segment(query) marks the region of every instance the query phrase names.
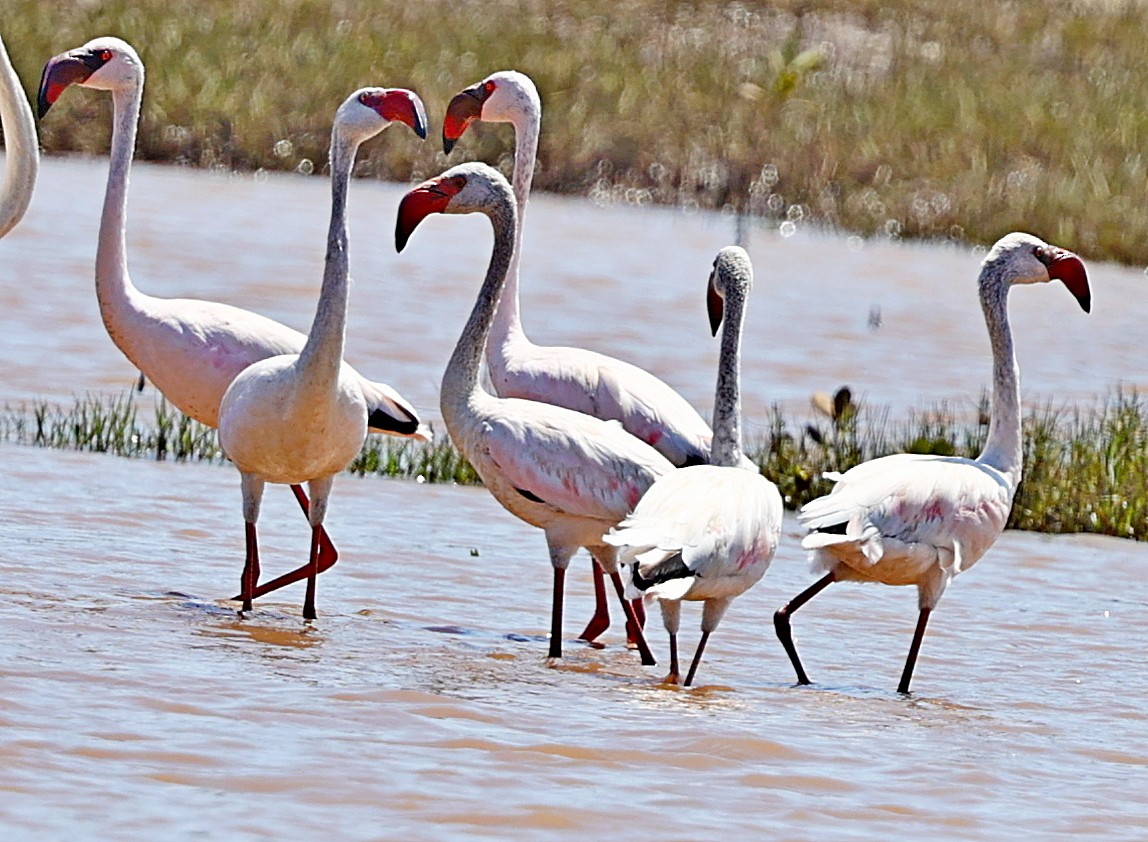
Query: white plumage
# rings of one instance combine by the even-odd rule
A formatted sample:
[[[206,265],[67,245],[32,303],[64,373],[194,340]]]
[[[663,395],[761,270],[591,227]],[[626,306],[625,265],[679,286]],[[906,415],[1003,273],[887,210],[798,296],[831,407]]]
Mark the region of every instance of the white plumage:
[[[97,246],[95,280],[97,298],[104,325],[116,346],[178,410],[209,427],[218,427],[220,402],[235,377],[253,363],[282,354],[300,354],[308,336],[266,317],[227,304],[195,299],[168,299],[147,295],[134,286],[127,269],[126,228],[128,178],[133,156],[144,85],[144,65],[132,46],[115,37],[101,37],[49,60],[44,69],[37,101],[41,118],[70,84],[110,92],[113,100],[113,123],[109,172]],[[412,406],[388,385],[371,381],[349,368],[368,407],[370,429],[393,435],[429,438],[429,430],[421,424]],[[256,597],[303,578],[306,567],[301,567],[257,588]],[[322,530],[322,570],[335,563],[338,555]],[[305,513],[310,506],[300,485],[291,486]]]
[[[718,254],[710,280],[711,325],[716,329],[726,311],[714,408],[713,460],[718,464],[688,466],[661,477],[643,497],[633,513],[603,539],[622,550],[621,561],[632,563],[631,585],[648,600],[658,600],[670,640],[671,666],[667,681],[677,683],[680,679],[677,645],[681,600],[703,600],[702,635],[684,684],[691,685],[706,644],[733,599],[753,586],[765,574],[779,543],[783,512],[782,499],[776,486],[755,470],[745,470],[741,447],[739,354],[745,299],[752,282],[752,268],[747,254],[740,247],[727,247]]]
[[[607,572],[616,573],[616,553],[602,541],[603,532],[621,521],[658,477],[674,469],[657,451],[625,432],[620,425],[561,407],[515,398],[497,398],[479,385],[479,368],[494,311],[508,272],[514,241],[516,212],[510,187],[502,176],[486,165],[473,163],[458,166],[410,191],[401,202],[395,240],[401,251],[414,228],[430,213],[483,213],[491,219],[495,241],[487,274],[443,377],[440,403],[444,422],[456,446],[471,463],[492,495],[510,512],[545,531],[554,577],[550,656],[560,657],[564,575],[570,559],[579,547],[586,547]],[[638,645],[645,663],[655,663],[639,630]],[[622,598],[620,577],[614,579],[631,623],[637,626],[632,607]]]
[[[993,378],[991,422],[985,447],[977,459],[901,454],[870,460],[843,473],[825,475],[837,482],[830,494],[804,505],[798,519],[811,531],[801,543],[812,555],[815,570],[825,575],[775,614],[775,628],[802,684],[809,684],[792,639],[789,616],[835,580],[918,586],[919,619],[898,689],[907,694],[928,618],[952,579],[975,564],[1000,535],[1006,525],[1022,469],[1022,438],[1018,372],[1007,315],[1007,292],[1014,285],[1062,280],[1087,312],[1091,305],[1086,271],[1078,257],[1027,234],[1013,233],[998,241],[983,262],[979,280],[979,293],[992,346]]]
[[[626,431],[654,448],[676,466],[709,462],[712,433],[705,421],[691,405],[664,381],[630,363],[584,348],[537,345],[530,340],[522,326],[518,291],[523,229],[539,141],[542,103],[535,85],[527,75],[514,71],[499,71],[454,96],[443,122],[444,148],[448,153],[473,120],[512,123],[515,133],[513,186],[518,210],[516,238],[509,275],[492,324],[485,354],[491,382],[498,397],[519,398],[560,406],[605,420],[617,420]],[[596,613],[580,637],[591,641],[608,628],[609,620],[600,568],[595,566]]]
[[[358,147],[399,118],[408,123],[423,138],[426,132],[425,108],[418,96],[404,89],[363,88],[350,95],[338,108],[332,129],[330,149],[332,205],[324,274],[316,313],[306,343],[299,354],[278,355],[256,362],[238,374],[223,396],[219,412],[219,443],[240,471],[246,532],[246,561],[240,587],[244,610],[250,610],[259,578],[256,527],[265,483],[308,484],[311,492],[309,519],[312,529],[312,546],[307,568],[308,583],[303,612],[304,619],[314,619],[321,533],[334,477],[351,463],[359,453],[365,439],[369,414],[359,377],[342,361],[348,300],[349,274],[346,210],[347,188]]]

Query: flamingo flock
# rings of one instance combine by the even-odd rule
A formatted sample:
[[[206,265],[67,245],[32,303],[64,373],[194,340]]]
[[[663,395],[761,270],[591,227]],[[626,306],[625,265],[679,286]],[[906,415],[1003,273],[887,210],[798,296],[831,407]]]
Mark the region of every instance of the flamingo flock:
[[[706,282],[707,313],[712,331],[721,336],[712,426],[673,388],[639,367],[588,349],[534,344],[523,329],[519,292],[523,229],[541,128],[541,98],[533,82],[523,73],[503,70],[454,95],[442,123],[443,150],[449,155],[474,121],[511,123],[515,140],[512,184],[485,163],[460,163],[406,192],[397,209],[395,244],[401,252],[429,216],[479,213],[488,219],[494,236],[486,274],[442,377],[439,408],[448,433],[501,507],[544,533],[553,582],[548,657],[562,658],[565,572],[580,547],[589,551],[595,573],[596,611],[579,638],[592,642],[608,628],[607,576],[627,620],[627,636],[646,666],[657,662],[643,632],[646,604],[658,603],[669,640],[669,684],[693,685],[708,641],[732,603],[764,577],[783,537],[781,493],[743,453],[740,356],[743,318],[754,276],[749,254],[735,245],[719,251]],[[241,617],[253,612],[255,599],[293,582],[307,580],[302,617],[316,620],[316,579],[339,558],[324,525],[334,479],[358,454],[368,431],[427,440],[431,431],[395,389],[364,377],[343,360],[350,280],[346,213],[348,186],[358,148],[397,121],[425,139],[429,122],[421,99],[409,90],[375,87],[353,91],[333,114],[330,148],[331,207],[325,265],[314,320],[306,335],[247,310],[206,300],[154,298],[135,287],[128,273],[126,238],[128,187],[144,84],[144,65],[134,47],[119,38],[101,37],[48,60],[37,93],[41,120],[71,85],[111,93],[113,114],[108,177],[95,256],[96,297],[107,334],[124,355],[184,414],[219,431],[221,446],[239,471],[246,546],[238,596]],[[1012,233],[997,241],[983,261],[977,285],[993,358],[991,416],[987,442],[976,460],[897,453],[825,477],[835,482],[832,492],[805,505],[797,515],[818,579],[774,613],[774,630],[801,686],[811,683],[792,639],[792,616],[831,583],[848,581],[917,586],[919,617],[897,690],[907,695],[928,621],[950,582],[986,554],[1005,527],[1023,470],[1019,375],[1006,303],[1011,286],[1060,280],[1087,313],[1091,305],[1087,271],[1078,256],[1029,234]],[[39,162],[35,120],[0,39],[0,112],[7,152],[0,195],[0,237],[17,225],[31,202]],[[312,530],[307,561],[272,581],[262,582],[256,527],[267,482],[291,486]],[[702,601],[701,637],[683,680],[677,651],[682,601]]]

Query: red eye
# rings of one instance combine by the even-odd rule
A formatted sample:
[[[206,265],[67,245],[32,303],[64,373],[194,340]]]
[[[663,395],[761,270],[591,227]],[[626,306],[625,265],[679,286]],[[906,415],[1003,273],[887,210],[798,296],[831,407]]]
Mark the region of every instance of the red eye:
[[[487,96],[493,93],[496,87],[495,83],[492,81],[488,81],[484,83],[483,89]]]
[[[112,51],[105,49],[100,53],[100,58],[103,62],[107,62],[111,60],[113,56]]]

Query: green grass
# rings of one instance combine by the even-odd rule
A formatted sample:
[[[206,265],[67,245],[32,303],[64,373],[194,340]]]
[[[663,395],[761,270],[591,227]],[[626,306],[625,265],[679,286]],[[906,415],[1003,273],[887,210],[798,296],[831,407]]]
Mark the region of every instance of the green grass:
[[[21,77],[32,87],[46,58],[101,34],[117,34],[136,44],[150,70],[138,154],[146,159],[229,169],[324,170],[331,113],[348,92],[365,83],[412,87],[424,97],[435,129],[450,95],[495,70],[514,66],[537,81],[546,107],[536,187],[609,201],[682,204],[747,211],[773,225],[814,223],[871,236],[945,238],[989,243],[1012,229],[1028,230],[1088,256],[1148,264],[1148,74],[1141,72],[1148,9],[1141,0],[952,3],[893,0],[792,0],[725,2],[647,0],[468,0],[359,3],[325,0],[203,0],[185,9],[152,0],[59,4],[33,0],[6,0],[2,31]],[[89,91],[69,91],[40,127],[47,152],[107,151],[109,97]],[[396,137],[363,150],[359,173],[408,180],[434,175],[447,164],[436,142]],[[509,128],[479,127],[450,159],[475,156],[507,164]]]
[[[1050,404],[1027,410],[1025,417],[1025,473],[1014,502],[1009,527],[1050,533],[1091,532],[1140,539],[1148,538],[1148,408],[1137,394],[1118,392],[1087,407],[1055,407]],[[976,457],[986,437],[987,397],[975,411],[962,413],[945,406],[915,413],[894,423],[886,412],[863,408],[846,413],[840,420],[790,418],[775,408],[762,437],[747,443],[747,451],[768,478],[777,484],[789,509],[830,491],[832,485],[820,475],[827,470],[843,471],[862,461],[899,451]],[[136,405],[133,393],[122,397],[77,399],[71,408],[42,403],[6,407],[0,414],[0,441],[162,460],[224,462],[214,430],[190,420],[160,401],[149,416]],[[479,483],[476,473],[440,430],[436,442],[428,444],[372,434],[350,471],[356,474],[408,478],[423,482]]]

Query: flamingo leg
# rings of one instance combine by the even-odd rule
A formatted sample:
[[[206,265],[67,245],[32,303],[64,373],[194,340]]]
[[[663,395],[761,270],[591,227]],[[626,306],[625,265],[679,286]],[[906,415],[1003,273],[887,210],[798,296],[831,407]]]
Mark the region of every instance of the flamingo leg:
[[[626,614],[628,628],[632,627],[636,632],[635,644],[641,656],[642,665],[651,666],[657,663],[646,641],[631,601],[626,599],[624,592],[624,586],[619,573],[615,571],[609,575],[619,599]]]
[[[639,635],[641,634],[645,627],[646,617],[643,599],[639,597],[630,601],[634,611],[634,615],[637,621],[637,628],[627,620],[626,628],[627,634],[627,646],[631,648],[636,648]]]
[[[578,639],[588,642],[592,642],[608,628],[610,623],[609,612],[606,596],[605,577],[603,570],[595,560],[591,558],[595,596],[595,613]]]
[[[303,610],[303,616],[305,620],[314,620],[317,616],[315,605],[316,582],[319,571],[319,557],[321,541],[320,536],[322,526],[313,526],[312,531],[312,538],[307,578],[308,578]]]
[[[310,562],[261,585],[256,584],[251,594],[254,599],[306,578],[309,574]],[[338,553],[325,529],[320,527],[320,539],[318,572],[323,573],[335,564],[338,558]],[[309,515],[309,501],[302,486],[292,484],[291,488],[305,515]],[[234,598],[240,600],[241,595]]]
[[[703,653],[710,635],[710,631],[703,631],[684,684],[687,687],[691,686]]]
[[[909,687],[920,647],[922,642],[929,617],[932,609],[926,607],[920,609],[919,617],[910,649],[898,687],[898,693],[909,695]]]
[[[835,581],[835,574],[830,572],[791,600],[784,606],[776,611],[774,617],[775,631],[789,657],[797,675],[797,683],[801,685],[808,685],[810,682],[802,666],[795,646],[792,639],[790,620],[791,615],[826,587]]]
[[[670,662],[670,670],[667,676],[663,679],[663,683],[670,684],[676,684],[680,683],[680,672],[678,654],[677,636],[676,632],[669,632]]]
[[[562,622],[564,587],[565,568],[555,566],[554,571],[551,628],[549,652],[549,658],[562,658]]]
[[[254,594],[260,573],[260,567],[257,542],[256,527],[255,523],[245,522],[246,540],[246,556],[244,569],[241,578],[241,589],[242,607],[241,612],[251,611]]]

